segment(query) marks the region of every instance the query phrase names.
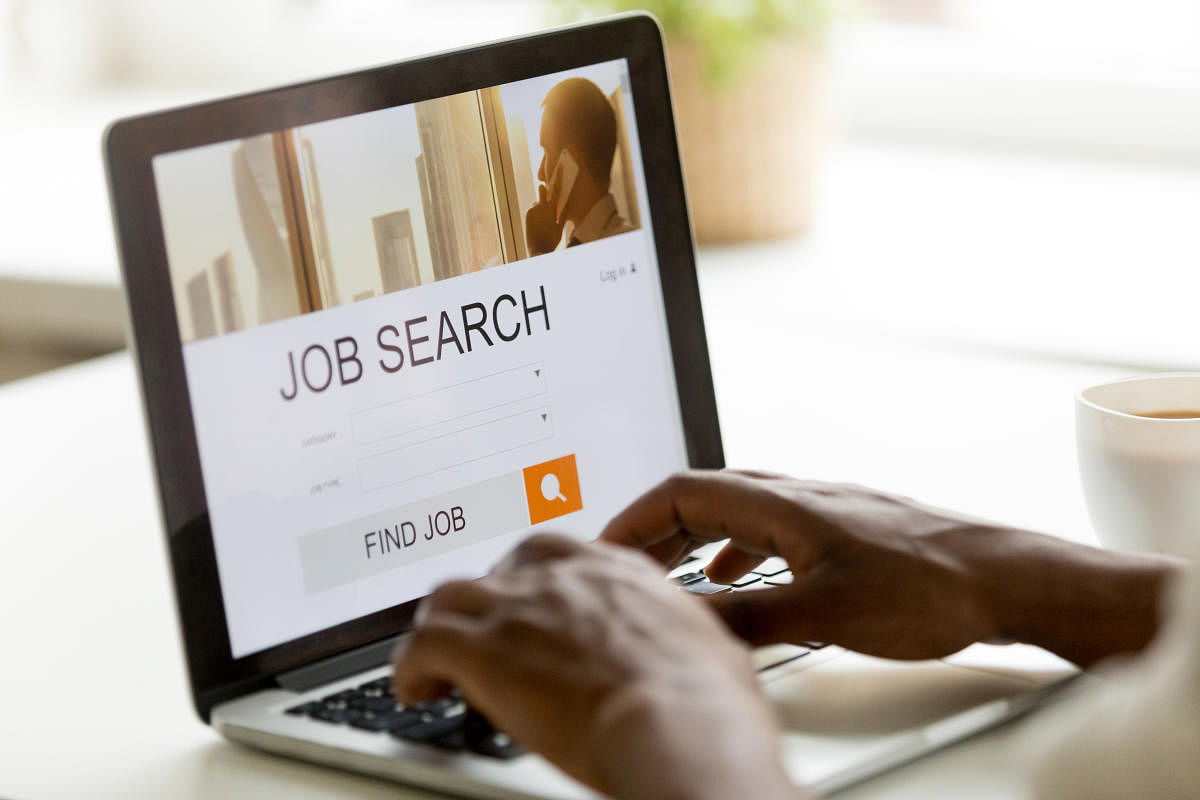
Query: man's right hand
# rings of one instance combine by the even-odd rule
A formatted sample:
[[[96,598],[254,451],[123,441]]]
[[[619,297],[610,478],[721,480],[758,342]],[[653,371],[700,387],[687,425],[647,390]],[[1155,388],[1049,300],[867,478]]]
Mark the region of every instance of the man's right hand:
[[[600,539],[643,550],[669,568],[703,543],[731,539],[705,570],[717,584],[736,580],[771,555],[785,558],[795,576],[791,585],[714,595],[710,601],[734,632],[753,645],[781,642],[821,641],[882,657],[917,659],[942,657],[979,641],[1021,641],[1040,645],[1084,666],[1113,653],[1138,650],[1154,637],[1158,626],[1158,598],[1165,581],[1180,562],[1162,557],[1111,553],[925,506],[912,500],[856,486],[805,481],[765,473],[696,471],[676,475],[648,492],[610,522]]]
[[[528,209],[525,220],[526,241],[530,256],[540,255],[551,252],[556,248],[562,236],[564,224],[556,218],[556,209],[550,201],[544,184],[539,184],[538,189],[539,195],[537,203]]]

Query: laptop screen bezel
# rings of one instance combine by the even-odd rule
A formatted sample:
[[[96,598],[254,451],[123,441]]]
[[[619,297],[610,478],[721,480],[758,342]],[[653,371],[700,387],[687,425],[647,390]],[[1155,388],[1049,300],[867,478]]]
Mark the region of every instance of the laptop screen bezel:
[[[205,495],[152,166],[156,155],[493,86],[622,58],[628,63],[649,201],[688,460],[691,467],[720,468],[723,456],[660,27],[648,14],[630,14],[591,23],[113,122],[105,134],[104,152],[117,241],[131,320],[131,332],[175,590],[175,599],[196,709],[206,722],[214,705],[273,684],[275,674],[397,634],[410,626],[417,599],[238,658],[232,658]]]

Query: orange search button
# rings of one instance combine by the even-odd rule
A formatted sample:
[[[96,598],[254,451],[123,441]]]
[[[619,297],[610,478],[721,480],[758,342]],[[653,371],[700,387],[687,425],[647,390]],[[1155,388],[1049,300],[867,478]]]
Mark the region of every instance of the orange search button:
[[[530,524],[537,524],[579,510],[583,507],[579,484],[575,455],[571,454],[563,457],[525,468],[523,472],[527,503],[530,517]]]

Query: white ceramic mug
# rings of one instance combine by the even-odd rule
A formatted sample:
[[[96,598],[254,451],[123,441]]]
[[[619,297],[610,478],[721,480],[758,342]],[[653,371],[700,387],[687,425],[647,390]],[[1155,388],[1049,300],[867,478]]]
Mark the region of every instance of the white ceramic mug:
[[[1200,419],[1165,419],[1144,417],[1140,414],[1179,410],[1200,410],[1200,373],[1164,373],[1103,384],[1080,391],[1076,399],[1076,427],[1078,455],[1083,488],[1093,525],[1102,543],[1113,549],[1154,551],[1189,556],[1200,555]]]

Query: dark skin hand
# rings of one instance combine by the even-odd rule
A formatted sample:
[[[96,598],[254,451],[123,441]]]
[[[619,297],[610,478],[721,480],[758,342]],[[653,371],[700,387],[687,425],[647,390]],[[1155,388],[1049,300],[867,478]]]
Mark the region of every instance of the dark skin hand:
[[[680,473],[654,488],[613,519],[594,545],[546,535],[532,537],[488,578],[447,583],[427,600],[414,633],[397,651],[394,682],[398,698],[410,703],[459,687],[468,701],[501,728],[581,781],[617,798],[723,798],[739,796],[752,786],[756,797],[798,797],[779,764],[776,722],[758,688],[744,649],[728,631],[751,643],[822,641],[885,657],[917,659],[941,657],[978,641],[1019,641],[1039,645],[1085,667],[1112,654],[1140,651],[1159,630],[1161,590],[1185,562],[1167,557],[1109,552],[978,520],[863,487],[803,481],[775,475],[727,471]],[[733,581],[773,554],[786,559],[796,578],[789,586],[716,595],[705,604],[662,580],[662,568],[629,548],[642,549],[661,565],[672,566],[703,543],[731,539],[705,570],[714,582]]]
[[[457,685],[467,702],[524,745],[541,754],[579,780],[613,797],[705,800],[740,796],[749,785],[762,798],[797,798],[801,794],[787,781],[779,761],[776,721],[758,687],[746,648],[731,637],[712,610],[662,579],[661,568],[639,553],[598,543],[583,544],[564,537],[543,535],[528,538],[498,570],[477,581],[451,581],[434,592],[423,605],[415,631],[396,651],[393,684],[398,698],[410,703],[438,695]]]
[[[792,584],[761,591],[718,594],[709,601],[735,633],[750,643],[824,641],[869,654],[900,659],[926,659],[948,655],[976,642],[1023,642],[1038,645],[1086,667],[1107,656],[1141,650],[1156,634],[1160,620],[1159,599],[1166,582],[1184,562],[1170,557],[1109,552],[979,520],[864,487],[805,481],[763,473],[726,471],[680,473],[653,489],[612,520],[600,536],[603,541],[642,549],[668,567],[705,542],[731,539],[705,571],[717,583],[733,581],[773,554],[786,559],[796,578]]]

